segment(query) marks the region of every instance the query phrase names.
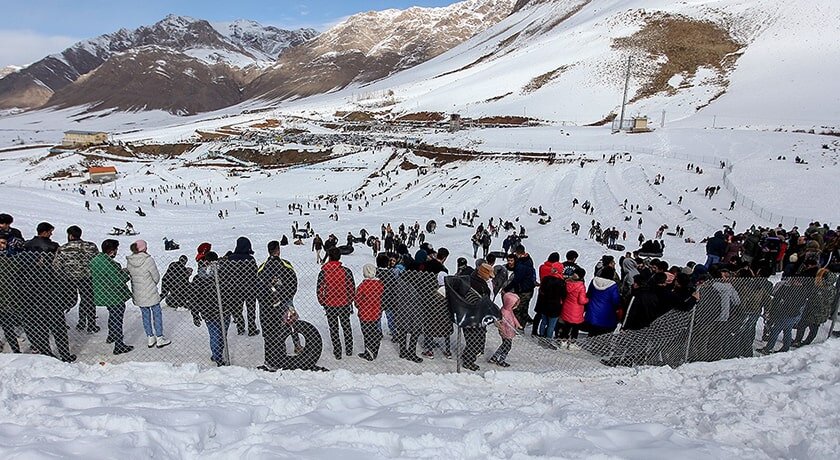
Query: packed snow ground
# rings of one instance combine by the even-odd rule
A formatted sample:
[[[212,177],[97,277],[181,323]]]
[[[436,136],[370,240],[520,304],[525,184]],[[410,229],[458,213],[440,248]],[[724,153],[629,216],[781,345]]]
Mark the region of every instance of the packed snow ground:
[[[269,374],[241,368],[203,369],[194,365],[176,366],[166,364],[68,365],[44,357],[0,355],[0,455],[5,458],[107,457],[202,458],[508,458],[515,457],[681,459],[730,458],[835,458],[840,444],[836,429],[840,419],[836,408],[840,401],[840,340],[769,357],[687,365],[677,369],[649,368],[619,379],[583,379],[512,372],[489,372],[483,377],[472,375],[358,375],[342,371],[326,373],[296,372]]]

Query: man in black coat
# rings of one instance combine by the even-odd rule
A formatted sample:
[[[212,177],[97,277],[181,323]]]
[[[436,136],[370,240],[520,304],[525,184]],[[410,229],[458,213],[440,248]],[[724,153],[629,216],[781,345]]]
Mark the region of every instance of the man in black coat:
[[[10,215],[4,213],[0,215],[0,236],[7,241],[7,248],[4,252],[9,255],[13,255],[22,250],[25,241],[22,234],[18,229],[11,227],[14,218]]]
[[[56,253],[60,245],[50,239],[54,230],[54,226],[47,222],[40,222],[36,229],[37,235],[24,244],[24,251],[39,252]]]
[[[166,299],[167,306],[178,309],[179,308],[188,308],[188,291],[190,280],[192,273],[192,268],[185,266],[188,260],[186,256],[182,255],[178,260],[171,263],[162,278],[161,285],[161,297]]]
[[[708,268],[715,264],[720,263],[726,253],[728,244],[724,238],[722,231],[717,231],[712,238],[707,241],[706,248],[707,259],[704,265]]]
[[[75,292],[71,292],[68,285],[53,270],[53,254],[41,251],[26,251],[15,256],[16,265],[19,269],[18,285],[20,290],[19,313],[27,336],[33,349],[44,355],[55,357],[50,344],[50,336],[54,337],[59,359],[66,362],[74,362],[77,356],[70,354],[65,313],[76,304]]]
[[[291,333],[296,354],[300,353],[302,349],[298,334],[292,332],[289,326],[292,318],[290,309],[293,309],[293,300],[298,287],[298,281],[296,273],[291,263],[280,257],[280,244],[276,241],[270,241],[267,247],[270,256],[259,269],[257,279],[258,298],[260,306],[260,321],[263,331],[265,358],[265,367],[269,369],[281,369],[281,362],[286,353],[285,339]]]
[[[465,342],[465,348],[462,355],[462,364],[464,368],[474,371],[478,371],[479,367],[475,362],[478,356],[483,355],[486,342],[486,325],[479,323],[464,326],[463,331]],[[493,268],[488,264],[483,264],[469,276],[470,289],[483,298],[489,300],[492,296],[492,290],[488,282],[493,277]]]
[[[220,270],[219,274],[223,301],[226,310],[231,313],[236,324],[238,335],[243,335],[245,331],[245,319],[243,315],[243,302],[246,306],[248,332],[249,336],[258,336],[260,332],[256,324],[256,299],[255,290],[257,278],[257,265],[253,255],[252,245],[249,239],[244,236],[237,239],[235,250],[227,255],[220,265]]]
[[[529,314],[530,302],[534,292],[536,284],[536,272],[532,258],[525,250],[524,246],[520,244],[515,249],[516,260],[513,272],[513,276],[509,284],[505,289],[506,292],[512,292],[518,295],[520,299],[519,307],[514,311],[521,326],[525,327],[527,323],[533,322]]]

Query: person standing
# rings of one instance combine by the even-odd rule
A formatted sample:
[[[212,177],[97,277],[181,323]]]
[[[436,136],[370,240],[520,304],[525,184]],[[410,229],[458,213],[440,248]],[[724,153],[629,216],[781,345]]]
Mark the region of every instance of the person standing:
[[[509,353],[512,347],[512,342],[517,330],[522,328],[515,316],[513,311],[519,306],[519,297],[512,293],[507,293],[503,295],[503,305],[501,310],[502,318],[497,324],[502,341],[501,345],[490,359],[489,362],[505,368],[510,366],[506,360]]]
[[[50,342],[50,336],[54,339],[59,358],[66,362],[76,361],[76,356],[70,353],[65,312],[74,306],[76,302],[75,292],[71,293],[63,278],[56,275],[53,265],[53,254],[44,251],[27,250],[16,255],[15,260],[19,275],[15,281],[20,293],[19,306],[19,314],[33,352],[55,357]]]
[[[202,318],[208,331],[211,360],[219,367],[229,365],[224,356],[225,336],[231,321],[230,311],[223,312],[218,303],[218,295],[215,282],[217,275],[219,257],[214,251],[206,250],[198,262],[198,269],[192,281],[191,286],[193,301],[191,308],[194,324],[200,328]]]
[[[276,240],[268,243],[267,247],[269,255],[267,259],[258,270],[257,281],[258,299],[260,306],[260,323],[263,330],[265,362],[265,367],[269,370],[276,370],[281,368],[282,361],[286,354],[285,338],[291,334],[296,354],[301,354],[302,348],[298,334],[291,331],[286,320],[288,315],[294,311],[293,300],[298,287],[298,279],[291,262],[280,257],[280,243]]]
[[[465,344],[462,356],[462,364],[464,368],[473,371],[478,371],[480,368],[475,362],[478,356],[483,354],[486,342],[486,326],[480,322],[475,324],[465,325],[463,329]],[[488,264],[483,264],[469,276],[470,289],[480,296],[489,300],[492,295],[491,281],[493,274],[493,267]]]
[[[706,249],[707,259],[704,265],[708,270],[711,266],[721,262],[727,251],[728,245],[723,235],[723,231],[717,231],[712,238],[709,239],[706,244]]]
[[[518,295],[520,302],[519,308],[516,310],[517,318],[521,326],[525,327],[527,323],[532,322],[532,319],[529,314],[529,307],[536,285],[536,272],[532,258],[526,251],[524,245],[520,244],[515,247],[514,253],[516,258],[513,270],[513,276],[509,284],[506,289],[506,292],[512,292]]]
[[[377,357],[383,335],[381,330],[382,300],[384,289],[383,282],[376,278],[377,267],[367,263],[363,268],[364,279],[358,287],[355,294],[355,299],[364,342],[365,351],[357,356],[369,361],[374,361]]]
[[[11,257],[22,250],[25,242],[21,232],[17,229],[11,226],[14,220],[12,216],[8,214],[2,213],[0,216],[0,236],[6,240],[7,246],[5,252]]]
[[[51,240],[52,235],[54,230],[54,226],[47,222],[40,222],[36,228],[37,235],[23,245],[23,250],[31,252],[41,252],[54,253],[58,250],[59,244]]]
[[[351,357],[353,350],[353,340],[350,319],[355,291],[355,284],[352,273],[349,269],[343,266],[340,261],[341,254],[338,248],[332,246],[327,252],[327,260],[318,275],[316,293],[319,304],[324,308],[329,328],[334,357],[341,360],[342,355],[341,342],[339,332],[339,323],[343,332],[344,338],[345,354]]]
[[[101,245],[102,252],[96,254],[89,262],[89,268],[92,291],[92,304],[99,306],[105,306],[108,310],[109,315],[108,322],[108,335],[105,343],[114,343],[113,353],[117,355],[129,352],[134,348],[124,343],[123,324],[126,301],[131,298],[131,292],[127,285],[130,279],[128,275],[114,259],[118,251],[119,241],[111,239],[105,239]]]
[[[567,345],[577,339],[580,326],[584,321],[585,313],[585,307],[589,300],[586,296],[586,287],[583,280],[586,274],[584,269],[579,267],[575,269],[572,277],[566,281],[566,296],[563,302],[560,319],[564,322],[560,325],[559,338],[568,340]]]
[[[594,277],[589,286],[588,293],[589,302],[586,309],[585,317],[590,337],[610,333],[615,329],[618,323],[618,311],[621,305],[621,299],[618,285],[615,281],[615,269],[608,266],[602,269],[599,275]]]
[[[313,239],[312,249],[316,254],[316,262],[320,265],[323,261],[321,256],[321,252],[324,248],[324,243],[322,239],[317,233]]]
[[[127,258],[127,268],[130,278],[133,303],[141,309],[143,324],[147,339],[147,347],[163,348],[172,342],[164,336],[163,321],[157,284],[160,280],[160,275],[154,260],[147,252],[147,243],[143,240],[138,240],[130,245],[131,253]]]
[[[188,308],[189,295],[188,291],[190,278],[192,274],[192,268],[186,266],[188,259],[186,255],[181,255],[178,260],[171,263],[162,278],[161,287],[161,297],[166,300],[166,306],[176,309]]]
[[[77,330],[96,334],[100,329],[96,322],[96,313],[91,281],[90,265],[93,258],[100,252],[94,243],[82,240],[82,231],[80,227],[74,225],[67,228],[67,243],[58,248],[54,261],[54,265],[58,274],[63,276],[74,293],[78,292],[79,300],[79,320],[76,326]]]
[[[17,302],[14,295],[16,279],[14,275],[17,272],[14,259],[9,255],[7,235],[0,232],[0,328],[13,353],[20,353],[20,348],[17,334],[15,329],[18,324],[17,311]]]
[[[553,338],[555,329],[559,318],[561,314],[563,305],[566,295],[566,284],[563,276],[564,266],[558,262],[551,262],[547,269],[542,269],[546,265],[541,266],[541,271],[545,273],[541,280],[541,284],[535,308],[535,324],[531,334],[548,339]],[[541,341],[540,344],[549,345],[548,341]]]
[[[222,290],[223,302],[233,315],[233,319],[236,324],[238,335],[245,335],[246,319],[248,336],[255,336],[261,334],[256,324],[256,288],[258,267],[254,257],[251,241],[245,236],[237,238],[235,250],[225,256],[221,268],[221,281],[224,285]],[[243,303],[245,307],[245,316],[243,316]]]

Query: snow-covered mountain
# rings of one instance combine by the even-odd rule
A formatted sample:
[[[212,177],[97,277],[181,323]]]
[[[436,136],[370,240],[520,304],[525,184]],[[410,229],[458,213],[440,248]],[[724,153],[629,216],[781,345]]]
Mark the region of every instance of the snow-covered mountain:
[[[207,21],[180,16],[171,15],[151,26],[143,26],[133,30],[124,29],[89,40],[80,42],[58,54],[51,55],[23,69],[0,80],[0,108],[29,108],[38,107],[48,103],[53,94],[69,87],[80,77],[94,71],[112,58],[126,52],[134,50],[135,58],[145,49],[164,48],[170,53],[182,54],[180,60],[191,56],[207,66],[221,64],[231,68],[241,68],[263,61],[273,61],[284,49],[301,43],[315,36],[317,32],[311,29],[288,31],[262,26],[252,21],[212,24]],[[103,98],[96,94],[91,95],[70,89],[62,94],[58,101],[75,105],[100,102]],[[156,107],[152,103],[144,104],[143,97],[155,98],[156,93],[133,93],[133,106]],[[111,72],[110,77],[127,84],[135,75],[129,72]]]
[[[691,116],[703,125],[768,126],[835,127],[840,116],[840,84],[837,79],[840,48],[834,43],[840,10],[840,3],[833,0],[816,0],[808,3],[779,0],[691,0],[519,0],[514,7],[515,12],[496,25],[434,59],[369,85],[355,85],[331,98],[314,98],[305,110],[321,107],[326,113],[386,106],[394,113],[455,111],[470,117],[514,115],[581,124],[597,122],[616,115],[620,108],[628,59],[633,58],[628,111],[629,115],[648,115],[658,124],[664,110],[667,121]]]
[[[350,17],[314,39],[281,55],[277,63],[247,88],[247,96],[277,99],[308,96],[342,88],[353,82],[369,82],[415,66],[448,50],[499,22],[510,14],[515,0],[468,0],[440,8],[426,8],[414,7],[404,10],[392,9],[362,13]]]
[[[9,74],[14,73],[20,71],[22,67],[13,65],[11,65],[0,68],[0,78],[2,78]]]

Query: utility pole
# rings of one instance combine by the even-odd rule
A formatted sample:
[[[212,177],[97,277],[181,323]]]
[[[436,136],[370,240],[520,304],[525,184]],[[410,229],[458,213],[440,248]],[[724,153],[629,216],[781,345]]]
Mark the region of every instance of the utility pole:
[[[628,59],[628,60],[625,84],[622,104],[619,124],[618,129],[613,132],[620,132],[623,126],[625,115],[625,110],[626,106],[629,87],[631,67],[632,63],[632,55]]]

